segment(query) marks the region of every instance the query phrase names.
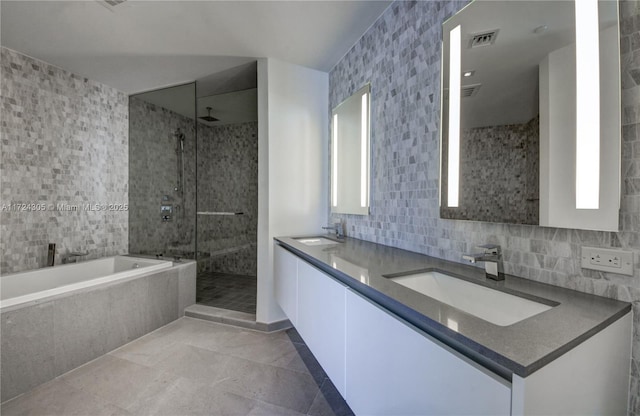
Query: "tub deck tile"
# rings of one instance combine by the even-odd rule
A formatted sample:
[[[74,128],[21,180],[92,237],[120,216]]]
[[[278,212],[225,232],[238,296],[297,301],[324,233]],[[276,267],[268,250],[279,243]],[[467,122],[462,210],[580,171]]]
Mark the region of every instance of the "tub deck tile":
[[[115,285],[109,292],[108,305],[109,303],[109,320],[110,328],[108,332],[107,343],[107,351],[112,350],[136,339],[151,331],[149,319],[145,305],[149,305],[149,284],[147,279],[135,279],[120,285]]]
[[[103,288],[93,290],[53,300],[54,337],[53,347],[55,354],[55,360],[56,375],[63,374],[108,352],[108,341],[111,324],[109,304],[109,291]]]
[[[2,335],[0,348],[2,367],[1,390],[0,397],[5,400],[31,389],[55,377],[54,342],[54,306],[52,301],[2,313],[2,317],[0,331]]]
[[[151,302],[147,302],[150,306],[150,310],[148,315],[150,319],[149,324],[149,330],[154,330],[167,324],[175,320],[179,317],[178,306],[178,278],[176,270],[170,270],[147,277],[149,288],[149,295]]]

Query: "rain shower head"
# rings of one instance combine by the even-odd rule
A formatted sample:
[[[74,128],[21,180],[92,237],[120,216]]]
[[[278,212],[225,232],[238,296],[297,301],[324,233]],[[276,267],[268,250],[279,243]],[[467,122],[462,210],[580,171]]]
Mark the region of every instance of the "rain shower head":
[[[199,117],[200,119],[209,122],[213,122],[218,121],[220,120],[216,118],[212,116],[211,117],[211,113],[212,107],[206,107],[207,111],[208,111],[208,115],[206,116]]]

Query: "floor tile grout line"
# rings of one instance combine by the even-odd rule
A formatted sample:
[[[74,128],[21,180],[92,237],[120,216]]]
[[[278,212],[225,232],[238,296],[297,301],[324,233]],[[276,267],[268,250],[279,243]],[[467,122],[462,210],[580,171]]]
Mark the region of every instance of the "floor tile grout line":
[[[309,414],[311,413],[310,412],[313,407],[313,404],[317,402],[316,401],[321,395],[324,396],[320,387],[318,387],[318,391],[315,396],[306,412],[304,414],[307,416],[313,416]]]
[[[95,398],[98,404],[103,403],[121,411],[126,414],[131,414],[132,404],[123,407],[120,402],[114,402],[113,396],[104,396],[95,393],[95,389],[86,389],[70,383],[64,377],[109,355],[107,362],[98,364],[95,369],[88,369],[86,373],[78,376],[86,377],[100,373],[113,363],[118,366],[117,362],[121,361],[135,366],[153,370],[148,376],[157,381],[167,379],[166,385],[155,394],[162,395],[168,394],[171,387],[176,385],[176,380],[183,379],[191,382],[200,383],[202,379],[195,377],[190,377],[160,368],[156,365],[170,358],[170,355],[155,364],[146,364],[131,360],[126,357],[113,355],[126,347],[134,347],[131,352],[135,352],[135,344],[147,340],[155,340],[170,337],[172,344],[177,344],[203,351],[211,352],[246,362],[246,365],[268,367],[275,371],[283,371],[295,375],[294,379],[310,383],[306,391],[306,399],[300,403],[302,407],[289,406],[293,403],[287,401],[283,402],[276,399],[263,400],[257,397],[251,397],[251,393],[244,394],[222,387],[220,391],[241,397],[255,403],[260,403],[288,410],[302,414],[308,414],[318,398],[318,393],[322,394],[321,386],[325,383],[319,384],[311,374],[285,367],[286,361],[281,365],[253,360],[254,359],[233,354],[233,345],[230,353],[211,349],[184,341],[180,337],[172,338],[175,333],[179,334],[181,326],[190,323],[195,324],[195,332],[201,325],[204,331],[218,327],[231,327],[232,331],[224,331],[219,334],[258,334],[262,337],[276,342],[291,343],[291,351],[299,356],[306,366],[306,362],[300,354],[295,344],[287,335],[285,330],[277,331],[286,333],[277,337],[274,332],[269,334],[247,328],[240,328],[222,323],[211,322],[189,317],[182,317],[111,351],[35,388],[24,394],[29,394],[35,390],[56,382]],[[162,330],[170,329],[174,326],[177,332],[158,333]],[[25,395],[21,395],[6,402],[7,404]],[[279,355],[275,360],[283,358],[288,354]],[[159,350],[157,354],[161,355],[167,350]],[[150,385],[142,388],[146,391],[151,388]],[[188,331],[193,330],[187,325]]]
[[[51,386],[53,383],[57,384],[61,383],[72,389],[87,395],[91,396],[99,401],[100,401],[115,407],[127,413],[131,413],[127,409],[103,397],[96,394],[92,391],[77,387],[71,384],[64,379],[65,376],[72,372],[88,365],[108,355],[108,353],[83,364],[60,375],[51,380],[37,386],[30,390],[4,402],[0,403],[0,408],[5,407],[20,398],[24,400],[26,396],[35,394],[39,391]],[[113,358],[119,358],[118,356]]]
[[[312,384],[320,391],[319,387],[311,375],[306,373],[302,373],[294,370],[251,360],[244,357],[237,357],[223,352],[211,350],[190,344],[186,343],[182,345],[198,350],[214,353],[244,361],[251,365],[265,366],[276,370],[283,370],[298,375],[310,378],[310,383]],[[307,412],[300,412],[297,410],[283,405],[262,400],[247,396],[232,390],[228,390],[221,386],[220,390],[230,394],[236,395],[252,401],[258,401],[304,414]],[[193,378],[180,374],[161,370],[151,367],[156,370],[177,378],[183,378],[195,383],[201,382],[201,380],[197,378]],[[210,384],[213,386],[222,382],[221,380]],[[160,362],[168,361],[172,357],[168,357]],[[313,403],[313,399],[309,405],[309,410]]]
[[[219,354],[226,357],[230,357],[244,361],[245,361],[249,364],[267,366],[277,370],[285,370],[294,374],[310,377],[313,384],[318,388],[318,392],[321,391],[319,387],[311,375],[287,368],[273,365],[262,362],[256,361],[243,357],[234,356],[220,351],[210,350],[196,345],[185,343],[181,343],[182,345],[199,350]],[[122,357],[113,357],[123,360],[157,371],[161,374],[164,374],[172,377],[185,379],[195,383],[201,382],[201,379],[187,377],[187,376],[160,369],[133,361],[128,360]],[[306,413],[288,407],[255,398],[249,397],[234,391],[224,389],[223,387],[220,387],[221,391],[231,394],[253,401],[265,403],[304,414]],[[156,364],[159,364],[164,361],[171,360],[171,357],[167,357],[164,359]],[[114,404],[105,398],[98,396],[101,400]],[[128,408],[122,408],[122,405],[117,407],[129,412]],[[313,399],[309,406],[309,410],[313,404]],[[217,382],[212,384],[212,386],[219,383]],[[87,390],[88,393],[95,394]],[[237,332],[244,332],[240,330]]]
[[[182,344],[184,345],[201,350],[220,354],[224,356],[227,356],[249,362],[249,363],[267,366],[276,369],[285,370],[285,371],[293,373],[310,377],[315,385],[320,388],[311,374],[302,372],[288,368],[258,361],[252,360],[248,358],[234,355],[216,350],[212,350],[198,346],[190,344]]]
[[[266,363],[262,361],[259,361],[231,353],[224,352],[216,349],[212,349],[182,341],[178,339],[179,340],[172,340],[170,344],[179,344],[210,352],[218,353],[222,355],[244,360],[249,362],[263,365],[267,365],[273,368],[282,369],[298,374],[309,376],[311,376],[310,373],[301,372],[287,367],[275,365],[270,363]],[[238,333],[255,333],[268,336],[277,332],[270,333],[266,333],[259,331],[227,325],[223,323],[214,322],[197,319],[207,324],[220,325],[232,328],[237,329]],[[106,354],[116,358],[149,368],[155,369],[154,365],[145,364],[123,357],[111,354],[130,344],[140,340],[146,336],[146,335]],[[295,353],[299,355],[297,348],[293,345]],[[288,339],[283,339],[283,342],[292,342]],[[306,368],[307,366],[301,356],[301,359],[305,365]],[[198,318],[183,317],[183,318],[196,319]],[[174,321],[166,326],[171,325]],[[168,357],[164,359],[170,358]]]

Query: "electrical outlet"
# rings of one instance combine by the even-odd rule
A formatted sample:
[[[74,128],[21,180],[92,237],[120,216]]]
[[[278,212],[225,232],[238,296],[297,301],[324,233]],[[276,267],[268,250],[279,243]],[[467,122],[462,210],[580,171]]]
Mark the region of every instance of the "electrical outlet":
[[[608,259],[609,263],[612,267],[615,267],[620,268],[622,263],[621,264],[621,260],[618,256],[614,256]]]
[[[619,250],[589,247],[582,247],[581,264],[583,268],[628,275],[633,275],[633,253]]]

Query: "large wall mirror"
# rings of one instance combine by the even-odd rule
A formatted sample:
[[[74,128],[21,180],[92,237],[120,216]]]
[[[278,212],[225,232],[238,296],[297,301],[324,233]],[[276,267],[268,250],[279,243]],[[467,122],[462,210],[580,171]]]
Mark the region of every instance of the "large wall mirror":
[[[552,1],[497,1],[475,0],[443,24],[442,52],[441,185],[440,211],[442,218],[539,225],[568,228],[617,231],[620,199],[620,161],[621,155],[619,29],[617,1],[606,0]]]
[[[340,104],[332,111],[331,132],[331,212],[362,215],[368,215],[369,211],[370,143],[370,85],[366,85]]]

